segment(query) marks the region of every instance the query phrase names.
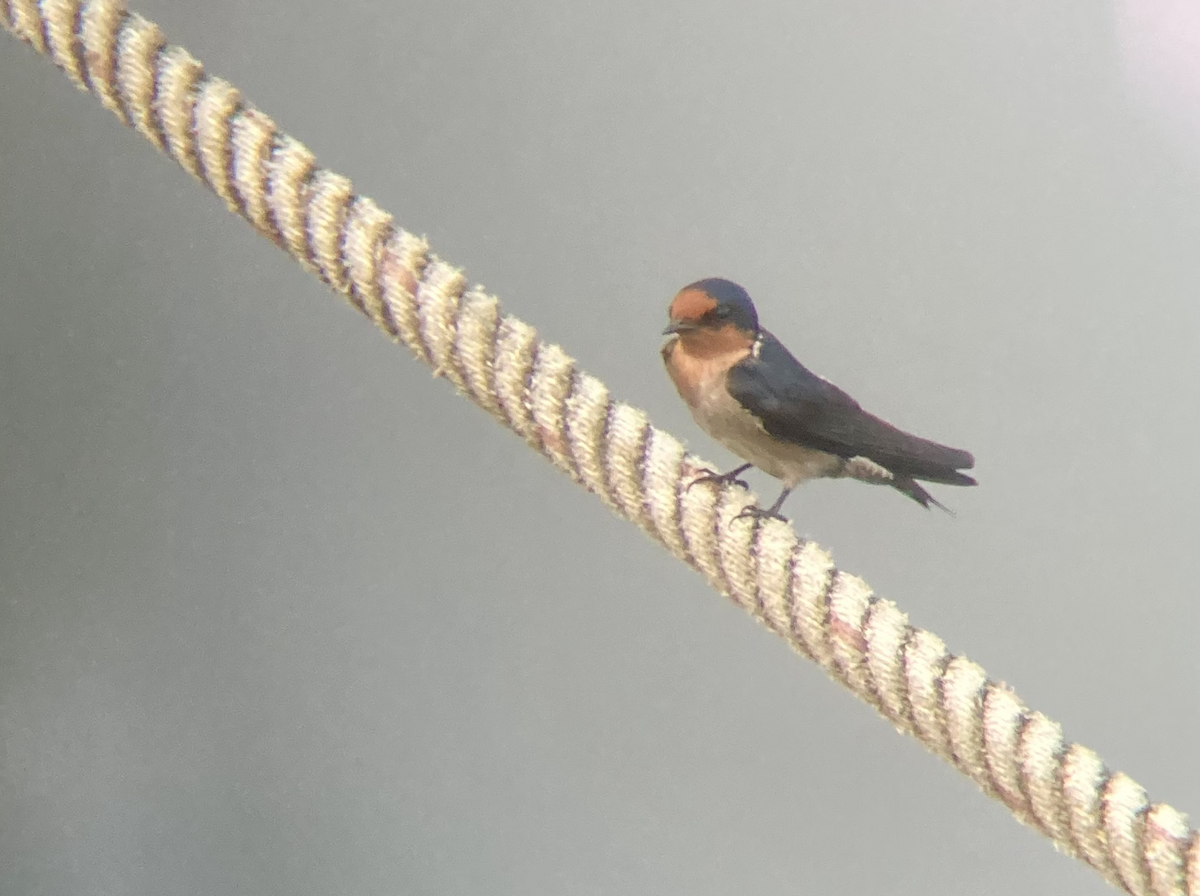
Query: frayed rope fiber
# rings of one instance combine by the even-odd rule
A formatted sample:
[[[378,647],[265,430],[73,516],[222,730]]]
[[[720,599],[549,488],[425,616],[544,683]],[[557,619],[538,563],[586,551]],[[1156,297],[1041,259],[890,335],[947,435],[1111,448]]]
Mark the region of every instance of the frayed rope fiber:
[[[776,520],[731,524],[750,496],[739,487],[685,488],[703,464],[635,407],[612,400],[604,383],[578,370],[560,347],[542,342],[530,325],[501,312],[497,299],[469,286],[460,271],[432,255],[425,241],[396,227],[390,214],[355,192],[349,179],[318,166],[311,152],[242,99],[235,86],[209,75],[185,49],[167,43],[159,27],[114,0],[0,0],[0,25],[53,61],[73,81],[219,195],[228,206],[418,357],[620,516],[631,521],[894,724],[970,778],[1024,822],[1131,894],[1200,894],[1200,840],[1184,815],[1165,803],[1150,804],[1142,787],[1121,772],[1112,772],[1086,747],[1064,741],[1060,725],[1026,707],[1009,687],[989,679],[977,664],[950,652],[936,635],[914,627],[892,602],[876,597],[862,579],[836,569],[828,553]]]

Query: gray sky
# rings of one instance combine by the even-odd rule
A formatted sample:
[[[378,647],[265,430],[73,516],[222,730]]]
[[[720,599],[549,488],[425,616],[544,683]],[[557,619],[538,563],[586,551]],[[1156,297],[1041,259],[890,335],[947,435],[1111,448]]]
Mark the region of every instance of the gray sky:
[[[40,57],[6,36],[0,51],[0,711],[0,892],[78,893],[1102,893],[1106,886],[888,725],[406,356]],[[840,481],[803,487],[787,504],[798,529],[1065,729],[1178,809],[1200,806],[1197,576],[1200,302],[1200,155],[1147,92],[1104,4],[634,3],[151,1],[137,7],[312,149],[614,389],[714,461],[731,460],[696,429],[662,371],[657,351],[670,295],[699,276],[728,275],[751,290],[765,323],[806,363],[900,426],[975,452],[980,488],[936,490],[958,517],[927,513],[893,492]]]

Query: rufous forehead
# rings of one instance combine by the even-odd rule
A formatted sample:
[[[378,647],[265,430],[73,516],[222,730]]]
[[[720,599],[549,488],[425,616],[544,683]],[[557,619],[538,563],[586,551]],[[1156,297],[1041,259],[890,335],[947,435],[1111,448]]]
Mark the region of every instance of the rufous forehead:
[[[669,319],[678,321],[697,320],[717,307],[717,301],[706,292],[700,289],[692,288],[687,288],[678,293],[669,306]]]

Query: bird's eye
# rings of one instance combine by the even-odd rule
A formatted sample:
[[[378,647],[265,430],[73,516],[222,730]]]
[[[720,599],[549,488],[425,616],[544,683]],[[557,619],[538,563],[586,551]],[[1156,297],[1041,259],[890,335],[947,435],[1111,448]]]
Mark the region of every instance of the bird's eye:
[[[712,313],[719,319],[726,319],[730,317],[731,309],[727,306],[717,306]]]

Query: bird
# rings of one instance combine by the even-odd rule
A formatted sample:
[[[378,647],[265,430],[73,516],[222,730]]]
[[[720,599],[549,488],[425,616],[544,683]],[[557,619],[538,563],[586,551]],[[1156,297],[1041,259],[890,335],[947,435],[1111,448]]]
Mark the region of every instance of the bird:
[[[976,479],[960,471],[974,467],[973,454],[906,433],[863,409],[850,395],[802,365],[778,339],[760,325],[757,310],[745,288],[729,280],[717,277],[700,280],[682,288],[670,303],[661,354],[668,374],[699,427],[746,462],[726,474],[704,469],[687,487],[703,482],[746,484],[739,476],[753,466],[782,481],[783,491],[769,509],[750,504],[737,517],[787,519],[779,512],[791,492],[801,483],[818,478],[848,478],[892,487],[927,508],[933,505],[949,513],[918,481],[958,486],[976,486]]]

